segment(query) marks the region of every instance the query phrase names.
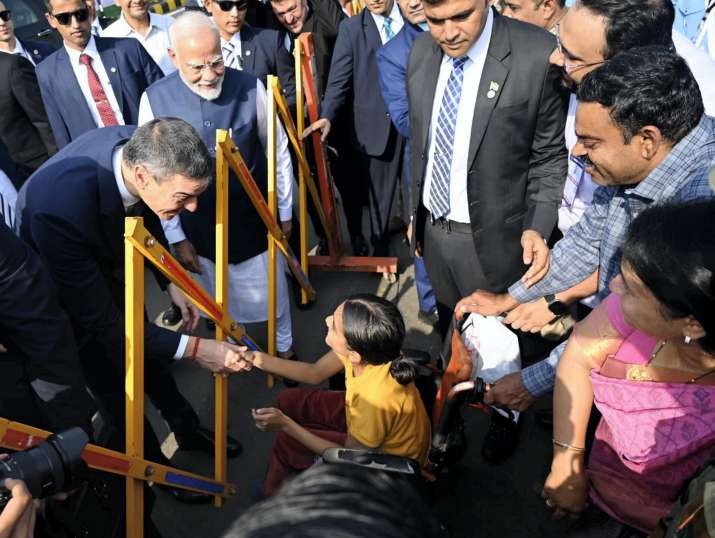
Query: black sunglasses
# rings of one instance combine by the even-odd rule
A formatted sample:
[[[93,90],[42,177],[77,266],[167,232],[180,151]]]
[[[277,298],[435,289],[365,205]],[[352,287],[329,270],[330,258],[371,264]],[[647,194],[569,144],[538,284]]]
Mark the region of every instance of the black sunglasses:
[[[8,22],[11,18],[11,11],[9,10],[2,10],[4,11],[0,11],[0,19],[5,22]]]
[[[238,2],[230,0],[219,0],[217,3],[220,9],[225,12],[229,12],[235,7],[239,11],[243,10],[247,8],[247,1],[240,1]]]
[[[76,18],[77,22],[83,22],[88,20],[89,16],[89,10],[86,8],[82,8],[72,12],[67,12],[55,14],[50,15],[57,20],[61,25],[66,26],[70,24],[73,17]]]

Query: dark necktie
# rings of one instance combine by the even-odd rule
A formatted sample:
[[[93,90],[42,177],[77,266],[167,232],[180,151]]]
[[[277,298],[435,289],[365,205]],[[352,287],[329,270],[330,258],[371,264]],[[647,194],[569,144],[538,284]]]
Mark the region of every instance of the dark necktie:
[[[102,123],[104,127],[118,125],[118,122],[106,95],[99,78],[92,66],[92,58],[86,54],[80,54],[80,63],[86,66],[90,91]]]

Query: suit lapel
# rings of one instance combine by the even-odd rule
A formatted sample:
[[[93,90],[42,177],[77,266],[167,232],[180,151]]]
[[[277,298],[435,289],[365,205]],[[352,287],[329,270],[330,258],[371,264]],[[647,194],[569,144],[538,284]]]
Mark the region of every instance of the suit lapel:
[[[93,117],[77,79],[68,54],[63,45],[55,57],[56,66],[54,72],[57,82],[56,86],[59,94],[59,98],[66,104],[66,109],[64,112],[73,117],[71,123],[80,123],[88,126],[97,127]],[[70,120],[64,120],[69,124]]]
[[[471,166],[474,160],[489,123],[491,115],[500,97],[509,72],[508,63],[503,61],[510,55],[510,47],[508,33],[499,15],[494,12],[494,18],[491,39],[480,81],[472,126],[467,164]]]
[[[240,32],[241,46],[242,68],[245,71],[252,74],[255,72],[255,59],[256,53],[255,34],[250,26],[245,23]]]
[[[105,70],[109,79],[120,110],[121,110],[124,115],[124,106],[121,79],[121,75],[115,51],[111,48],[106,46],[101,38],[95,38],[95,42]]]
[[[421,125],[421,131],[419,134],[419,148],[423,149],[427,149],[427,141],[431,120],[433,104],[443,56],[442,50],[436,42],[432,41],[430,44],[430,52],[421,63],[421,72],[417,73],[415,80],[424,81],[424,90],[420,94],[420,101],[419,109],[424,120]]]
[[[380,35],[374,20],[371,15],[369,10],[366,7],[361,14],[364,34],[366,43],[367,43],[368,47],[376,50],[382,46],[382,43]]]

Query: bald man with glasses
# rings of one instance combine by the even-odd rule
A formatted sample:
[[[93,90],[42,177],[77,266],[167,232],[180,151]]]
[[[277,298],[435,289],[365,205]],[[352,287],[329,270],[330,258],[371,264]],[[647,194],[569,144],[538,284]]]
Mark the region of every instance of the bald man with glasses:
[[[248,8],[248,0],[206,0],[205,7],[219,30],[221,41],[221,52],[226,66],[252,74],[266,84],[268,75],[275,75],[279,77],[280,83],[290,107],[295,107],[295,84],[293,60],[285,48],[279,31],[253,27],[245,21]]]

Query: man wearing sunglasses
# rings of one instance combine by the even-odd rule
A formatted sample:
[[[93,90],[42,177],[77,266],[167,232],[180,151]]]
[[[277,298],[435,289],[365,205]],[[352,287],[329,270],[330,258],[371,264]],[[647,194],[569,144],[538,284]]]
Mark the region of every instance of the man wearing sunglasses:
[[[116,0],[116,4],[121,7],[121,14],[119,18],[105,29],[102,34],[103,37],[130,37],[139,40],[162,70],[165,75],[173,72],[175,68],[168,54],[169,43],[168,30],[173,21],[172,17],[149,12],[150,1],[146,0]]]
[[[38,66],[37,75],[42,96],[57,144],[61,148],[85,132],[101,127],[137,123],[139,100],[144,89],[164,75],[161,70],[139,42],[133,39],[94,37],[91,32],[90,12],[83,0],[49,0],[47,18],[50,25],[59,32],[63,39],[63,46]]]
[[[205,0],[205,6],[219,30],[221,42],[221,51],[226,67],[245,71],[259,78],[265,86],[269,74],[278,76],[288,103],[291,108],[295,106],[295,81],[293,60],[285,49],[279,33],[275,30],[256,28],[245,22],[248,5],[248,0]]]
[[[15,36],[12,16],[12,12],[8,9],[4,2],[0,2],[0,52],[19,55],[25,58],[35,66],[54,51],[54,48],[48,43],[37,41],[22,41]]]
[[[33,63],[39,57],[31,53],[40,50],[28,42],[24,46],[14,37],[10,13],[0,0],[0,49],[8,54],[0,54],[0,142],[5,146],[8,155],[13,162],[11,167],[3,169],[19,187],[27,176],[58,150],[56,145],[42,100]]]
[[[592,205],[598,184],[591,179],[591,172],[598,163],[573,155],[577,142],[575,127],[578,103],[574,93],[570,102],[565,134],[570,154],[568,176],[559,213],[559,227],[565,235],[565,239],[556,244],[552,259],[552,267],[542,281],[528,289],[519,282],[511,286],[508,294],[494,295],[478,291],[459,302],[466,312],[508,312],[505,322],[524,331],[538,332],[543,326],[593,294],[598,294],[585,302],[586,309],[578,305],[579,317],[583,316],[608,293],[607,283],[598,271],[573,283],[573,272],[568,269],[559,270],[553,266],[574,268],[580,265],[573,262],[573,253],[567,256],[572,262],[564,261],[564,249],[575,236],[566,232],[578,224],[579,242],[600,241],[598,233],[589,229],[585,216]],[[702,70],[692,69],[697,63],[690,61],[690,55],[695,47],[672,32],[674,12],[671,0],[579,0],[567,13],[557,27],[557,47],[552,54],[551,62],[561,67],[563,84],[573,89],[577,88],[588,74],[605,64],[615,55],[641,45],[660,45],[674,49],[686,59],[701,92],[706,113],[712,114],[715,104],[713,99],[715,66]],[[555,349],[548,359],[502,379],[492,394],[496,401],[517,409],[527,408],[536,397],[546,393],[553,387],[554,371],[564,345]],[[601,267],[602,275],[607,272]]]

